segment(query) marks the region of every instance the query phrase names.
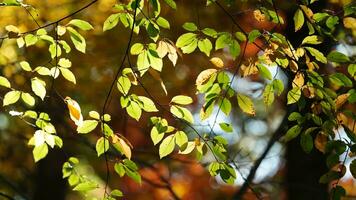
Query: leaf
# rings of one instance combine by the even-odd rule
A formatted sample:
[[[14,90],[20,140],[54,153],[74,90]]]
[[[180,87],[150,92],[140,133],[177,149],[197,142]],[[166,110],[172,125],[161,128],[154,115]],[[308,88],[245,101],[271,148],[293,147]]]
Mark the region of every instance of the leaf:
[[[127,112],[130,116],[138,121],[139,121],[140,117],[141,117],[142,111],[140,107],[136,102],[132,101],[129,102],[131,103],[127,106],[126,110]]]
[[[127,139],[123,136],[119,134],[115,134],[113,135],[112,136],[112,142],[114,146],[117,145],[119,146],[119,151],[129,159],[131,159],[132,152],[131,151],[132,146]]]
[[[94,29],[92,25],[89,23],[83,20],[78,19],[74,19],[70,21],[67,25],[72,25],[77,27],[81,29],[82,30],[87,31],[93,29]]]
[[[124,95],[126,96],[128,93],[131,87],[131,82],[129,78],[122,76],[121,75],[118,79],[117,83],[117,87],[120,92]]]
[[[67,27],[67,29],[70,33],[70,37],[76,49],[81,52],[84,53],[86,52],[86,43],[85,38],[74,29],[71,27]]]
[[[335,107],[337,110],[345,104],[343,103],[346,103],[348,99],[348,97],[351,95],[348,93],[344,93],[346,94],[342,94],[338,96],[335,100]]]
[[[356,178],[356,160],[355,159],[351,161],[353,162],[350,163],[350,171],[353,177]]]
[[[101,137],[97,140],[96,145],[96,149],[98,157],[108,150],[109,149],[109,145],[110,145],[108,140],[103,137]]]
[[[288,92],[287,97],[287,104],[292,104],[296,102],[300,99],[301,95],[301,89],[297,87],[294,88]]]
[[[78,103],[74,100],[69,97],[66,97],[64,100],[67,105],[69,111],[70,117],[75,123],[77,126],[81,126],[83,122],[83,117],[81,113],[81,109]]]
[[[138,96],[138,98],[143,105],[141,108],[145,111],[148,112],[157,112],[158,110],[155,105],[155,104],[151,99],[144,96]]]
[[[303,39],[302,44],[321,44],[323,42],[323,38],[317,35],[310,35],[312,36],[308,36]]]
[[[313,139],[311,135],[309,134],[307,134],[303,133],[302,135],[301,133],[300,144],[302,148],[306,153],[310,153],[313,148]]]
[[[20,91],[11,91],[7,93],[6,93],[3,100],[3,106],[5,106],[16,103],[19,100],[21,93]]]
[[[0,86],[2,86],[7,88],[11,88],[11,85],[7,78],[6,78],[2,76],[0,76]]]
[[[214,57],[210,59],[210,62],[215,66],[218,68],[223,68],[224,67],[224,63],[221,58],[215,57]]]
[[[251,43],[255,42],[256,39],[261,36],[261,34],[259,30],[252,30],[248,35],[248,39],[249,43]]]
[[[71,61],[68,59],[64,58],[60,58],[58,62],[58,65],[61,67],[66,68],[70,68],[72,65]]]
[[[171,8],[176,9],[176,2],[175,4],[174,0],[164,0],[166,4],[170,6]]]
[[[151,130],[150,134],[152,141],[154,144],[155,145],[159,143],[163,138],[164,136],[164,132],[159,132],[157,128],[154,126]]]
[[[327,136],[321,132],[317,134],[315,139],[314,141],[314,145],[320,152],[325,153],[325,150],[327,142]]]
[[[298,125],[294,125],[294,126],[290,128],[287,132],[284,137],[284,141],[287,142],[288,142],[293,139],[299,135],[301,131],[301,127]]]
[[[207,69],[203,71],[198,75],[198,76],[196,80],[196,85],[197,87],[201,86],[207,82],[213,74],[217,73],[217,70],[215,69]]]
[[[85,192],[83,191],[88,191],[98,188],[98,185],[96,183],[89,181],[85,181],[87,182],[80,183],[75,187],[72,189],[75,191],[80,191]]]
[[[219,123],[220,128],[224,131],[227,132],[233,132],[233,128],[231,124],[227,123]]]
[[[188,138],[185,132],[181,131],[178,131],[174,134],[175,142],[179,147],[183,147],[186,143],[187,145],[188,139]]]
[[[243,95],[239,93],[237,96],[237,98],[238,104],[242,111],[246,113],[254,116],[256,113],[255,114],[255,109],[252,101],[249,96]]]
[[[329,76],[329,81],[330,79],[331,83],[339,86],[352,87],[353,85],[352,81],[345,75],[341,73],[334,73]]]
[[[166,137],[162,142],[159,147],[159,151],[160,159],[161,159],[166,156],[172,153],[174,149],[175,145],[175,140],[174,136],[176,135],[170,135]]]
[[[318,50],[314,48],[310,47],[305,47],[305,49],[307,49],[311,55],[315,57],[315,59],[325,64],[327,63],[327,58]]]
[[[69,69],[63,68],[59,68],[64,78],[73,83],[76,84],[76,80],[75,76]]]
[[[32,45],[36,44],[38,40],[37,36],[36,36],[32,34],[27,34],[24,39],[26,44],[26,47],[32,46]]]
[[[304,84],[305,80],[304,79],[304,74],[302,72],[298,72],[295,76],[292,83],[292,87],[294,88],[296,87],[301,88]]]
[[[270,71],[265,65],[261,64],[257,64],[257,66],[259,70],[261,76],[269,80],[272,80],[272,75]]]
[[[214,29],[210,28],[205,28],[201,31],[207,36],[211,36],[209,37],[216,38],[217,37],[217,33]]]
[[[295,29],[295,33],[296,32],[301,29],[304,23],[304,17],[303,13],[301,9],[297,9],[297,11],[295,13],[293,18],[295,26],[294,25]]]
[[[208,56],[210,56],[210,53],[212,49],[212,44],[210,40],[206,38],[205,39],[199,40],[198,43],[198,47],[200,51],[204,53]]]
[[[266,106],[270,106],[274,101],[275,98],[274,93],[274,89],[273,85],[269,84],[267,84],[264,90],[263,95],[264,102]]]
[[[192,32],[197,30],[198,28],[195,24],[190,22],[185,22],[187,23],[184,23],[182,27],[186,30],[189,31],[191,31]]]
[[[223,99],[219,104],[221,111],[223,111],[224,114],[228,116],[231,111],[232,106],[230,101],[228,99],[224,98]]]
[[[196,39],[197,34],[191,33],[186,33],[182,35],[177,39],[176,44],[177,47],[181,48],[188,45],[192,43],[194,39]]]
[[[43,144],[39,146],[35,146],[33,150],[33,155],[35,162],[37,162],[42,159],[45,158],[48,153],[48,148],[47,144],[43,143]]]
[[[98,124],[98,121],[96,120],[84,120],[82,124],[81,125],[77,127],[77,132],[82,134],[86,134],[94,130]]]
[[[139,43],[135,43],[135,44],[131,46],[130,53],[133,55],[139,55],[142,51],[144,48],[143,44]]]
[[[26,71],[32,71],[32,70],[29,63],[25,61],[21,61],[20,64],[21,68]]]
[[[194,123],[194,119],[193,116],[189,110],[180,106],[174,105],[172,107],[171,105],[170,111],[174,116],[184,120],[190,123]]]
[[[168,29],[170,29],[170,25],[168,21],[162,17],[160,16],[156,19],[156,23],[163,28]]]
[[[119,20],[120,14],[121,13],[115,13],[117,14],[113,14],[108,17],[105,21],[103,26],[103,30],[104,32],[113,28],[117,25]]]
[[[171,101],[171,103],[174,103],[182,105],[187,105],[192,103],[193,101],[191,97],[182,95],[178,95],[178,96],[173,97]]]
[[[30,106],[34,106],[35,104],[35,99],[36,98],[32,97],[32,95],[28,93],[22,92],[21,95],[22,100],[28,105]]]
[[[196,147],[196,143],[194,142],[188,142],[186,148],[183,150],[181,151],[180,149],[178,153],[181,154],[185,155],[191,153],[195,148]]]
[[[327,59],[332,62],[342,63],[349,62],[350,62],[350,58],[344,54],[336,51],[334,51],[330,52],[327,56]]]

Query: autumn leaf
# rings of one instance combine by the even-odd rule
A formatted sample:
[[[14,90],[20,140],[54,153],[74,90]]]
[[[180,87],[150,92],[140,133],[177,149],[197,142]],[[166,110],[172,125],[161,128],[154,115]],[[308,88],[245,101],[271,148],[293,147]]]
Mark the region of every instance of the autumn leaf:
[[[70,117],[74,122],[77,126],[81,126],[83,122],[83,117],[81,113],[81,109],[78,103],[74,100],[69,97],[66,97],[64,100],[67,105],[69,111]]]

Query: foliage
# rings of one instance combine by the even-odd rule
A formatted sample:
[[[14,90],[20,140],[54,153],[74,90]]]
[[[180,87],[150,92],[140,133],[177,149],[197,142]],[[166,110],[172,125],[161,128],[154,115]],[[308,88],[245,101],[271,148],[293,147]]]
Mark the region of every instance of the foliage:
[[[303,150],[309,154],[315,147],[327,157],[327,166],[331,170],[319,178],[322,184],[341,179],[345,173],[345,161],[338,158],[344,153],[355,155],[356,114],[348,109],[354,105],[356,93],[354,86],[356,78],[356,69],[355,58],[336,50],[326,51],[322,45],[325,40],[336,40],[345,35],[355,36],[354,17],[356,13],[354,5],[344,7],[341,15],[322,11],[314,13],[311,8],[316,1],[304,0],[295,5],[293,21],[295,33],[307,28],[308,34],[296,45],[288,38],[279,32],[256,29],[247,32],[241,28],[237,31],[226,32],[209,27],[203,27],[193,22],[185,22],[182,26],[184,32],[177,38],[164,37],[172,27],[162,11],[162,7],[167,6],[173,10],[180,9],[173,0],[132,0],[113,5],[114,13],[108,16],[102,26],[102,31],[121,34],[122,30],[116,30],[115,26],[123,25],[130,33],[126,51],[110,89],[101,112],[91,110],[87,116],[82,114],[80,102],[69,97],[63,98],[54,88],[54,84],[61,76],[70,84],[77,84],[79,79],[72,65],[71,56],[77,51],[83,54],[87,53],[87,41],[85,33],[99,29],[84,19],[72,19],[65,23],[71,16],[29,31],[22,31],[20,26],[9,25],[5,27],[6,35],[3,40],[15,41],[20,53],[23,49],[46,48],[48,52],[45,56],[52,63],[50,67],[22,59],[17,61],[18,73],[25,74],[28,79],[27,85],[20,86],[14,83],[13,77],[0,76],[0,84],[5,92],[2,99],[4,108],[13,116],[18,118],[33,127],[33,135],[27,143],[33,147],[33,158],[36,163],[45,157],[54,148],[62,148],[63,144],[62,138],[51,118],[50,110],[45,109],[51,98],[57,94],[66,104],[70,119],[75,123],[76,137],[88,137],[96,134],[95,149],[98,157],[104,156],[106,161],[112,154],[116,159],[114,165],[109,165],[120,177],[127,176],[140,184],[142,180],[139,172],[138,159],[130,142],[124,135],[112,127],[110,114],[106,113],[109,99],[115,86],[120,94],[113,97],[119,99],[120,105],[126,115],[137,121],[149,121],[151,142],[158,147],[158,155],[161,160],[176,154],[192,154],[200,161],[206,154],[213,155],[214,159],[207,167],[211,176],[220,176],[223,181],[232,185],[237,177],[235,163],[231,160],[228,141],[220,135],[205,133],[195,129],[196,121],[203,121],[212,116],[216,107],[226,116],[230,116],[235,105],[246,115],[252,117],[258,114],[255,99],[249,94],[237,90],[231,86],[236,76],[249,77],[258,77],[266,81],[262,95],[266,109],[272,106],[278,97],[286,100],[287,110],[291,110],[288,114],[288,129],[282,138],[283,142],[299,139]],[[195,96],[183,94],[172,94],[167,91],[165,80],[171,78],[161,76],[161,72],[168,67],[167,58],[173,66],[182,61],[186,54],[199,53],[214,66],[199,72],[194,89],[204,100],[198,118],[193,115],[191,104],[198,104]],[[86,193],[99,187],[98,183],[75,171],[80,160],[72,156],[63,166],[63,176],[74,190]],[[273,0],[263,1],[262,6],[253,12],[257,21],[269,21],[276,26],[283,26],[285,18],[278,14]],[[166,104],[153,96],[149,91],[151,86],[144,85],[143,80],[152,78],[158,81],[170,101]],[[273,65],[288,76],[286,85],[270,72]],[[262,52],[250,58],[245,58],[246,45],[257,46]],[[104,199],[114,199],[123,195],[119,188],[108,192],[105,185]],[[227,51],[234,62],[232,67],[214,52]],[[332,188],[334,199],[339,199],[346,191],[336,183]],[[222,122],[218,125],[225,133],[234,134],[233,124]],[[29,6],[18,1],[4,1],[1,6],[18,6],[27,8]],[[356,178],[356,164],[355,159],[350,165],[349,171]],[[207,10],[218,1],[207,0]],[[324,73],[329,65],[338,72]],[[338,136],[340,130],[344,130],[347,135],[346,139]],[[261,47],[257,41],[264,41],[266,45]],[[144,14],[146,9],[152,10],[150,14]],[[137,92],[140,88],[144,90],[145,94]]]

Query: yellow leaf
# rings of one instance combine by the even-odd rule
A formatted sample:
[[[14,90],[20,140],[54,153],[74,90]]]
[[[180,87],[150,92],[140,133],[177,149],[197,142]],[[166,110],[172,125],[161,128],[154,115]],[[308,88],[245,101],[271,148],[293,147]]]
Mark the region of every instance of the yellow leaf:
[[[302,87],[302,91],[305,97],[310,98],[314,98],[315,96],[315,88],[311,86],[307,85],[305,85]]]
[[[64,100],[67,105],[69,111],[70,117],[74,122],[77,126],[78,126],[82,125],[83,121],[83,117],[81,113],[81,109],[78,103],[74,100],[69,97],[66,97]]]
[[[314,15],[312,10],[306,6],[304,5],[300,5],[300,6],[304,13],[308,18],[310,21],[314,22],[313,15]]]
[[[131,144],[125,137],[120,134],[117,133],[117,134],[112,135],[112,142],[115,146],[115,144],[119,146],[123,154],[129,159],[131,159],[132,152],[131,149],[133,148]]]
[[[253,15],[254,13],[254,17],[257,21],[261,22],[264,22],[266,19],[265,13],[264,15],[260,10],[256,9],[255,11],[254,9]]]
[[[338,113],[337,116],[338,123],[339,123],[343,125],[349,129],[355,134],[356,134],[356,120],[352,119],[353,118],[348,117],[344,114],[342,113]]]
[[[289,63],[289,66],[292,71],[293,72],[297,72],[298,68],[298,64],[293,60],[292,59]]]
[[[162,40],[158,42],[158,45],[156,50],[160,58],[163,58],[168,52],[168,47],[167,42],[166,42]]]
[[[293,81],[292,85],[293,89],[295,87],[301,88],[304,84],[304,74],[300,72],[298,72],[295,76],[294,80]]]
[[[198,75],[198,76],[196,80],[196,85],[199,86],[204,85],[202,84],[206,83],[213,74],[217,72],[217,70],[215,69],[207,69],[203,71]]]
[[[210,62],[215,65],[215,66],[219,68],[223,68],[224,66],[224,62],[222,61],[223,60],[217,57],[214,57],[210,59]]]
[[[336,99],[335,101],[336,109],[339,109],[347,100],[350,95],[349,93],[344,93],[346,94],[339,95]]]
[[[346,29],[347,28],[352,29],[356,29],[356,18],[351,17],[347,17],[343,19],[343,23]]]
[[[314,144],[315,146],[320,152],[325,153],[325,149],[327,142],[327,137],[323,132],[319,132],[316,137],[314,141]]]

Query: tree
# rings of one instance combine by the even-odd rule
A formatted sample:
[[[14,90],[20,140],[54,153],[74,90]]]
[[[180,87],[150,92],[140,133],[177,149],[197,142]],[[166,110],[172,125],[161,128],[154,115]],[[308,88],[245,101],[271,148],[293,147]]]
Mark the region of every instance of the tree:
[[[0,79],[3,109],[7,116],[3,115],[2,158],[8,159],[0,177],[6,189],[0,195],[9,199],[64,199],[67,195],[66,184],[62,179],[66,179],[76,198],[103,199],[109,200],[123,197],[139,199],[149,191],[145,183],[155,188],[149,198],[170,199],[199,199],[191,193],[198,189],[203,197],[221,199],[221,195],[235,199],[261,199],[265,196],[280,199],[285,190],[291,199],[324,198],[340,199],[347,194],[340,181],[347,171],[356,179],[356,160],[350,161],[356,152],[355,79],[356,75],[355,53],[342,50],[355,42],[355,2],[331,2],[319,0],[283,1],[224,1],[212,0],[177,3],[173,0],[131,0],[115,2],[94,0],[84,3],[72,1],[60,9],[56,3],[25,2],[17,0],[6,0],[0,3],[3,14],[22,20],[5,20],[0,50],[0,63],[3,67]],[[258,170],[276,144],[287,146],[287,188],[269,191],[254,179]],[[218,189],[203,192],[203,187],[211,187],[207,182],[210,176],[232,185],[240,180],[244,183],[231,193]],[[252,130],[262,133],[266,145],[249,147]],[[304,153],[311,153],[302,163],[313,168],[304,170],[298,162]],[[243,172],[242,162],[253,163],[247,174]],[[311,186],[310,190],[292,186],[304,183]],[[262,138],[252,136],[254,143]],[[46,8],[59,13],[45,12]],[[145,192],[129,193],[141,189]],[[19,174],[10,176],[12,170]]]

